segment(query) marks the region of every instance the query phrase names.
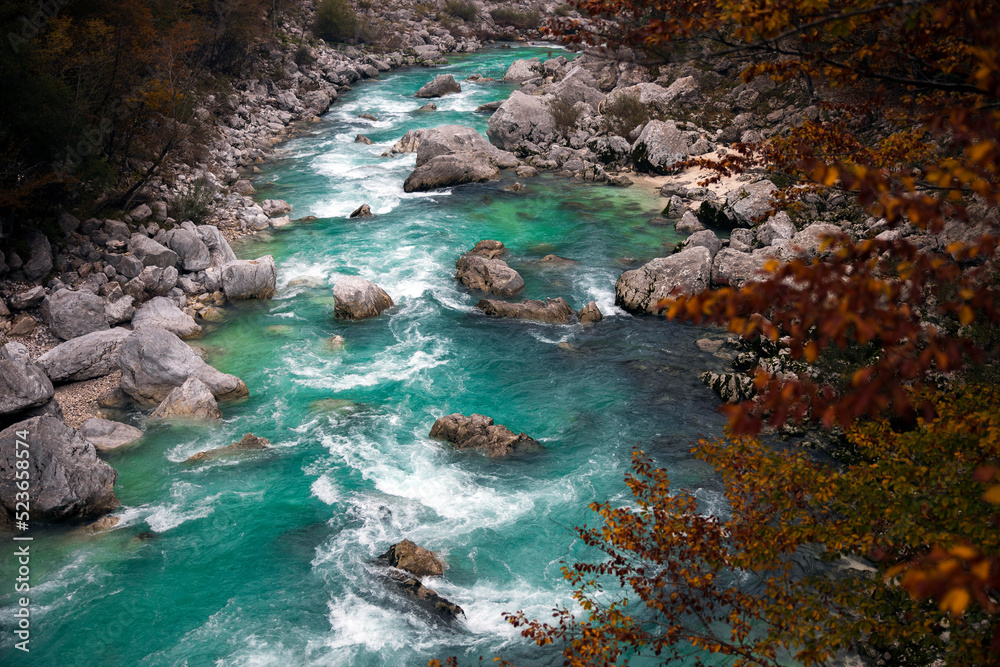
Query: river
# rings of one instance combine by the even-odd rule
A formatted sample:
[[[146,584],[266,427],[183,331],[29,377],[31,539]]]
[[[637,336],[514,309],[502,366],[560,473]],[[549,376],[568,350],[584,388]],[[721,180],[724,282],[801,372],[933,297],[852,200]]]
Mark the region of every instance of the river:
[[[208,362],[245,380],[251,399],[224,408],[221,424],[151,425],[140,445],[106,457],[118,471],[119,527],[96,537],[50,529],[33,541],[32,651],[26,665],[423,665],[430,657],[503,655],[520,665],[560,664],[557,652],[528,645],[500,614],[518,609],[540,618],[571,599],[559,562],[586,556],[571,527],[592,520],[588,502],[630,502],[623,480],[634,447],[641,447],[669,469],[673,483],[694,489],[709,511],[724,506],[717,481],[687,453],[696,437],[722,433],[714,396],[698,379],[699,372],[720,363],[694,345],[705,331],[651,317],[635,318],[614,308],[614,283],[622,271],[662,254],[661,244],[678,240],[674,230],[645,224],[661,208],[660,197],[636,187],[624,189],[548,176],[524,180],[521,192],[505,192],[512,179],[418,194],[403,194],[402,182],[414,166],[415,156],[379,157],[408,129],[458,123],[485,131],[488,118],[474,109],[511,93],[510,84],[465,81],[473,73],[499,78],[514,58],[549,55],[551,48],[519,47],[456,57],[439,70],[405,69],[354,86],[306,134],[287,143],[255,180],[259,198],[282,198],[294,205],[293,217],[318,217],[236,245],[241,258],[273,253],[280,271],[274,300],[233,304],[225,321],[194,344],[206,348]],[[606,317],[594,326],[561,326],[489,319],[472,308],[479,298],[453,280],[455,259],[482,238],[503,240],[526,284],[523,298],[565,297],[575,309],[594,299]],[[444,624],[387,586],[369,562],[404,537],[442,554],[450,569],[427,584],[466,610],[465,622]],[[428,439],[435,418],[453,412],[485,414],[544,443],[545,452],[516,460],[490,460]],[[332,286],[340,274],[361,275],[385,288],[397,305],[378,318],[360,322],[333,320]],[[192,466],[183,461],[198,451],[229,444],[248,432],[271,440],[271,450]],[[452,72],[464,91],[435,100],[438,111],[417,113],[416,89],[440,72]],[[376,217],[349,221],[346,215],[366,202]],[[564,266],[538,262],[547,253],[577,260]],[[14,564],[0,565],[1,581],[12,581]],[[326,340],[343,335],[344,350],[331,350]],[[0,603],[7,612],[15,602],[5,590]],[[373,145],[353,143],[357,133],[371,138]]]

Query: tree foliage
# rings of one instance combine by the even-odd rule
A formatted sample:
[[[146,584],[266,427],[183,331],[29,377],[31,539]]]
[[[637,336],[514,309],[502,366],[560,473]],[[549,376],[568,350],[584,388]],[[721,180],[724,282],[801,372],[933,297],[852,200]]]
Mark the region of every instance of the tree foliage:
[[[823,663],[845,648],[889,655],[888,664],[990,664],[1000,652],[1000,591],[998,401],[996,386],[1000,213],[1000,6],[988,0],[576,0],[571,3],[585,18],[555,17],[547,30],[570,41],[633,54],[646,63],[727,57],[744,63],[742,78],[798,79],[813,96],[820,117],[754,144],[739,144],[725,158],[690,160],[723,175],[763,170],[793,184],[776,197],[775,206],[793,207],[807,193],[842,191],[881,223],[878,238],[829,237],[819,260],[770,261],[755,283],[662,301],[668,318],[721,325],[747,339],[768,339],[809,365],[836,351],[869,350],[849,373],[756,371],[756,399],[726,408],[733,439],[700,443],[694,454],[714,465],[723,479],[732,514],[727,518],[702,515],[692,494],[671,490],[666,474],[640,456],[628,481],[636,506],[594,505],[604,524],[579,534],[606,559],[565,568],[585,617],[563,608],[552,625],[515,615],[510,620],[539,644],[562,642],[567,665],[616,664],[637,653],[708,663],[721,654],[734,664]],[[855,458],[835,463],[806,448],[775,449],[751,437],[765,427],[807,421],[843,430]],[[993,368],[993,385],[962,388],[963,378],[990,376]],[[608,578],[626,593],[619,597],[603,587]],[[837,569],[844,556],[862,571]]]

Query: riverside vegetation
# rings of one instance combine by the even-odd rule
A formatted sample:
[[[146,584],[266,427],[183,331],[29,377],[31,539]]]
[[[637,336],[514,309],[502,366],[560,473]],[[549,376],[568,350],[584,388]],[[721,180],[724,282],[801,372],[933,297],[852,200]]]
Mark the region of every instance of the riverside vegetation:
[[[888,3],[807,10],[599,0],[550,6],[322,3],[218,5],[168,17],[143,4],[74,4],[13,41],[3,80],[57,97],[87,82],[71,113],[48,122],[14,104],[5,110],[4,285],[4,433],[45,433],[35,471],[60,471],[65,488],[34,489],[35,521],[90,521],[89,533],[126,531],[141,520],[165,540],[207,545],[205,533],[181,524],[218,512],[255,513],[254,494],[277,488],[295,498],[290,510],[275,509],[316,556],[306,576],[325,579],[303,608],[325,607],[327,639],[289,642],[298,659],[370,664],[414,658],[412,637],[372,630],[398,606],[424,645],[476,655],[480,637],[509,637],[491,621],[531,600],[532,609],[508,617],[530,640],[563,652],[568,664],[614,664],[647,652],[685,664],[724,655],[736,665],[862,661],[873,664],[987,663],[998,649],[996,505],[1000,465],[995,420],[995,278],[997,38],[992,4]],[[479,567],[495,576],[510,562],[556,562],[568,547],[526,518],[523,507],[545,503],[547,517],[584,523],[569,497],[544,497],[510,457],[552,472],[553,480],[591,480],[593,439],[662,438],[656,417],[617,421],[644,402],[648,386],[621,403],[620,363],[647,377],[646,349],[666,332],[702,354],[670,372],[700,379],[728,405],[732,438],[701,442],[693,454],[720,474],[721,490],[681,452],[691,426],[668,426],[671,454],[634,455],[627,479],[586,481],[601,529],[582,528],[563,571],[572,597],[529,573],[526,581],[562,604],[552,625],[535,620],[551,602],[482,589]],[[585,435],[558,416],[542,421],[532,406],[491,399],[509,394],[551,404],[523,383],[551,384],[581,351],[576,342],[603,350],[573,376],[573,402],[610,420],[611,429]],[[574,54],[493,52],[503,67],[477,72],[441,60],[442,53],[477,51],[488,38],[534,35],[544,14],[551,34],[597,48]],[[443,472],[436,448],[400,459],[415,430],[514,467]],[[180,500],[167,506],[128,490],[119,511],[114,471],[97,453]],[[164,661],[219,651],[220,635],[202,626],[200,638],[154,641]],[[390,78],[360,96],[350,86],[412,64],[446,66],[439,77]],[[282,622],[261,641],[225,654],[276,660],[289,627]],[[657,213],[628,233],[619,221],[642,203],[651,176],[659,189]],[[551,368],[488,371],[477,358],[520,359],[526,348]],[[253,636],[269,616],[243,618],[212,594],[204,604]],[[108,657],[126,648],[71,633],[48,650],[63,658],[76,640]],[[545,539],[521,548],[482,538],[496,527]],[[723,325],[736,335],[665,325],[642,314]],[[555,186],[577,194],[569,213],[544,207]],[[273,144],[299,133],[287,157],[270,167],[262,162]],[[219,372],[187,342],[208,332],[208,344],[248,353],[208,352]],[[251,472],[246,493],[217,476],[225,465]],[[465,624],[471,640],[435,639],[440,622]],[[327,336],[329,315],[343,325],[318,357],[309,339]],[[338,465],[307,453],[293,433],[323,445]],[[680,419],[719,429],[696,402]],[[215,421],[210,449],[185,428]],[[304,496],[338,508],[325,530],[318,510]],[[450,485],[465,508],[442,505],[439,484]],[[589,210],[585,184],[613,193]],[[92,385],[89,403],[73,403],[68,387]],[[122,449],[138,441],[161,471]],[[485,504],[479,495],[499,479],[510,486]],[[126,52],[144,67],[115,69],[114,58]],[[667,476],[674,465],[690,492],[676,492]],[[607,599],[600,578],[632,597]],[[539,658],[514,642],[518,664]],[[655,384],[655,394],[677,403],[677,391]],[[739,572],[759,574],[760,586],[746,588]],[[446,563],[407,537],[449,553]],[[239,437],[243,421],[268,435]],[[499,320],[463,319],[475,308]],[[476,409],[530,432],[517,434]],[[356,227],[329,225],[350,213]],[[334,299],[314,293],[328,279]],[[768,423],[768,445],[752,438]],[[444,214],[458,233],[431,221]],[[228,553],[247,553],[236,535]],[[313,215],[292,221],[292,205]],[[140,643],[129,655],[154,655]]]

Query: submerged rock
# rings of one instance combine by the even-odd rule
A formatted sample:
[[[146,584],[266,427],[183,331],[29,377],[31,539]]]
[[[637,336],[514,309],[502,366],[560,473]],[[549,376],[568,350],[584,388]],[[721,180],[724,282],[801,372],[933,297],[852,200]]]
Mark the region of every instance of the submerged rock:
[[[445,566],[443,561],[435,554],[409,540],[404,540],[389,547],[388,551],[377,558],[391,566],[403,570],[418,577],[439,576],[444,573]]]
[[[218,458],[233,455],[237,455],[245,452],[262,450],[267,448],[271,444],[266,438],[260,438],[250,433],[246,433],[240,441],[227,446],[197,453],[186,460],[185,463],[191,463],[214,460]]]
[[[372,282],[356,276],[339,276],[333,290],[335,302],[334,315],[339,318],[355,320],[359,320],[378,316],[386,309],[394,305],[393,301],[386,292]]]
[[[436,420],[429,434],[431,438],[441,439],[451,443],[458,449],[471,449],[480,451],[492,458],[496,458],[542,450],[542,445],[524,433],[515,434],[505,426],[495,424],[492,418],[477,413],[467,417],[459,413],[455,413]]]
[[[120,422],[94,417],[83,423],[78,431],[88,441],[93,444],[97,451],[109,451],[133,444],[142,437],[143,432],[139,429]]]
[[[465,616],[464,610],[459,606],[440,596],[437,592],[422,584],[419,579],[411,577],[399,572],[390,571],[389,580],[394,584],[404,593],[434,613],[448,619],[454,619]]]
[[[27,460],[30,483],[29,492],[31,521],[53,521],[100,516],[118,507],[120,503],[114,493],[114,485],[117,475],[113,468],[98,458],[94,446],[78,432],[53,416],[40,416],[21,421],[0,432],[0,505],[9,519],[15,516],[18,489],[15,485],[18,461]],[[16,452],[25,448],[17,445],[18,441],[27,442],[30,454],[27,459],[17,457]]]
[[[517,303],[488,299],[481,300],[475,307],[492,317],[502,317],[528,320],[547,323],[564,324],[569,323],[575,315],[573,310],[562,297],[556,299],[536,300],[524,300]]]

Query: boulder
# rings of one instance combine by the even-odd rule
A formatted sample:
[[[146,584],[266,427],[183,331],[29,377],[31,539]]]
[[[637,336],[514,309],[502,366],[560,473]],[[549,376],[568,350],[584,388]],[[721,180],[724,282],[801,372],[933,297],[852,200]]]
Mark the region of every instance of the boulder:
[[[581,324],[589,324],[599,322],[604,318],[595,301],[589,301],[578,313],[578,317]]]
[[[286,214],[292,210],[292,206],[283,200],[267,199],[260,205],[265,215],[270,218],[281,216]]]
[[[686,132],[679,129],[673,121],[650,120],[646,125],[632,146],[632,159],[640,170],[663,174],[671,173],[675,170],[672,165],[677,162],[686,159],[690,153],[689,149],[697,138],[697,132]]]
[[[357,134],[354,140],[354,143],[358,143],[366,145],[373,145],[374,143],[372,140],[361,134]]]
[[[452,620],[465,616],[464,610],[458,605],[453,603],[437,594],[437,592],[422,584],[419,579],[397,572],[390,570],[389,579],[398,589],[424,607],[447,620]]]
[[[675,230],[682,233],[693,233],[705,230],[705,227],[691,211],[685,211],[679,220],[675,224]]]
[[[723,402],[733,404],[752,399],[757,394],[754,385],[754,377],[739,373],[724,373],[705,371],[700,377],[703,383],[707,385]]]
[[[586,104],[595,110],[605,98],[605,94],[598,90],[597,83],[591,74],[585,68],[577,66],[572,69],[560,80],[547,88],[546,92],[563,101],[571,106],[580,103]]]
[[[786,243],[791,252],[782,253],[785,256],[793,255],[809,261],[831,251],[829,244],[824,248],[824,240],[830,236],[843,236],[843,230],[836,224],[816,222],[809,225],[795,235]]]
[[[497,317],[521,319],[548,323],[563,324],[568,324],[575,315],[574,311],[563,298],[549,299],[543,300],[526,300],[516,303],[511,303],[504,301],[484,299],[477,303],[475,307],[491,317]]]
[[[166,419],[173,418],[196,419],[220,419],[222,415],[216,400],[209,388],[196,377],[190,377],[180,386],[171,391],[150,416],[151,419]]]
[[[500,172],[495,162],[489,157],[481,153],[468,153],[464,152],[438,156],[417,168],[404,181],[404,192],[418,192],[467,183],[483,182],[497,178]]]
[[[178,263],[179,259],[177,253],[149,237],[136,233],[130,237],[128,248],[130,253],[147,267],[153,266],[162,268],[173,267]]]
[[[236,260],[228,263],[222,269],[222,289],[228,299],[235,300],[256,298],[261,299],[268,299],[275,295],[276,287],[276,279],[277,271],[273,256],[266,255],[255,260]]]
[[[781,211],[770,217],[756,229],[756,240],[763,246],[769,246],[782,239],[792,239],[796,234],[796,227],[786,212]]]
[[[266,438],[257,437],[250,433],[246,433],[240,441],[227,446],[197,453],[186,460],[185,463],[191,463],[209,461],[222,457],[241,454],[246,452],[264,450],[271,444]]]
[[[348,216],[352,219],[357,218],[364,218],[373,217],[369,204],[363,204],[359,207]]]
[[[79,429],[80,434],[100,452],[110,451],[133,444],[142,437],[143,432],[139,429],[123,423],[95,417],[87,420]]]
[[[742,252],[750,252],[755,242],[755,237],[752,229],[744,228],[736,228],[731,231],[730,236],[729,248]]]
[[[20,343],[8,343],[0,349],[0,415],[10,415],[45,404],[55,395],[52,383],[41,366],[30,362],[26,348]]]
[[[439,108],[432,101],[421,106],[414,111],[419,112],[426,112],[435,111]]]
[[[469,449],[479,451],[492,458],[497,458],[542,450],[542,445],[524,433],[515,434],[505,426],[495,424],[492,418],[479,414],[473,414],[467,417],[459,413],[455,413],[436,420],[429,434],[431,438],[444,440],[452,444],[459,450]]]
[[[48,351],[39,357],[36,362],[53,382],[76,382],[107,375],[117,368],[119,352],[122,344],[131,332],[123,328],[118,327],[107,330],[95,331],[66,341]]]
[[[139,404],[147,406],[156,406],[175,388],[180,386],[190,377],[196,377],[208,386],[217,400],[232,400],[248,396],[247,386],[237,377],[222,373],[204,362],[196,352],[173,333],[155,326],[144,326],[132,332],[120,348],[118,365],[122,372],[121,389]]]
[[[710,256],[713,260],[722,247],[722,243],[715,233],[710,230],[702,230],[692,234],[684,240],[680,246],[682,250],[690,248],[703,247],[709,250]]]
[[[34,307],[41,303],[46,294],[45,289],[41,286],[36,286],[27,290],[15,294],[8,298],[8,302],[11,308],[15,310],[23,310]]]
[[[516,154],[525,151],[527,142],[538,144],[550,143],[556,130],[554,118],[548,104],[540,97],[527,95],[519,91],[514,91],[501,105],[489,120],[487,135],[493,145]]]
[[[98,458],[94,446],[62,421],[52,416],[40,416],[21,421],[0,432],[0,503],[10,519],[15,516],[18,489],[15,485],[18,461],[28,461],[30,515],[32,522],[58,521],[66,519],[96,517],[117,508],[120,504],[114,493],[114,485],[117,475],[113,468]],[[26,459],[18,458],[16,452],[25,448],[17,442],[26,442],[31,455]]]
[[[490,240],[478,242],[472,250],[460,257],[456,264],[457,271],[456,278],[468,288],[495,294],[499,296],[511,296],[524,289],[524,281],[517,271],[511,268],[503,260],[496,258],[506,251],[502,243]]]
[[[130,321],[133,316],[135,311],[134,305],[135,299],[130,295],[126,295],[111,303],[105,304],[105,317],[110,325],[115,325],[124,322]]]
[[[393,301],[386,292],[372,282],[356,276],[338,276],[333,291],[335,302],[334,315],[339,318],[354,320],[359,320],[378,316],[386,309],[394,305]]]
[[[481,153],[490,157],[501,168],[512,168],[518,165],[519,161],[513,154],[499,149],[494,146],[474,128],[457,125],[448,125],[424,130],[417,149],[416,167],[420,167],[437,156],[468,152]]]
[[[129,214],[133,222],[141,223],[144,222],[152,216],[152,209],[146,204],[141,204],[134,208]]]
[[[445,566],[443,561],[434,553],[408,540],[404,540],[393,545],[383,554],[377,558],[392,567],[405,571],[417,577],[440,576],[444,573]]]
[[[541,76],[542,72],[542,65],[538,57],[530,59],[517,59],[509,66],[503,78],[503,81],[521,84],[528,80]]]
[[[210,225],[202,225],[197,227],[197,232],[210,251],[210,257],[211,267],[220,269],[227,264],[237,259],[235,254],[217,227]]]
[[[390,149],[385,155],[413,153],[417,152],[423,136],[426,130],[422,129],[408,130]]]
[[[754,183],[742,186],[728,193],[724,204],[718,204],[711,202],[704,202],[698,210],[697,218],[709,227],[723,228],[751,227],[756,219],[762,216],[772,208],[771,196],[778,189],[770,180],[762,180]]]
[[[46,235],[36,229],[29,229],[25,233],[28,246],[28,256],[21,269],[26,279],[31,282],[38,281],[44,278],[53,269],[53,257],[51,245]]]
[[[202,329],[191,316],[181,310],[173,300],[162,296],[158,296],[146,302],[136,310],[132,320],[133,329],[137,329],[143,326],[152,326],[162,328],[173,333],[182,339],[188,339],[200,337],[203,333]]]
[[[101,297],[87,291],[79,291],[68,289],[61,289],[46,297],[42,304],[41,311],[51,331],[60,338],[67,340],[95,331],[106,330],[109,326],[104,314],[105,302]]]
[[[724,248],[716,255],[713,263],[711,281],[714,286],[729,286],[739,288],[749,281],[759,281],[763,279],[761,272],[771,256],[759,251],[752,253],[743,252],[730,248]]]
[[[422,86],[416,93],[416,97],[421,98],[432,98],[441,97],[447,94],[461,92],[461,87],[451,74],[442,74],[437,76],[431,81]]]
[[[125,285],[124,291],[137,300],[141,301],[152,295],[164,295],[170,292],[176,285],[179,278],[179,272],[174,266],[163,268],[156,266],[147,266],[134,278]]]
[[[682,294],[693,294],[706,290],[710,284],[712,264],[710,251],[703,247],[695,247],[664,258],[657,258],[637,269],[624,272],[616,283],[616,304],[629,312],[655,314],[659,312],[658,301],[667,298],[675,291]]]
[[[176,228],[165,233],[165,244],[178,255],[179,261],[184,271],[191,272],[201,271],[211,266],[211,256],[208,247],[197,232],[191,229],[183,228]]]

